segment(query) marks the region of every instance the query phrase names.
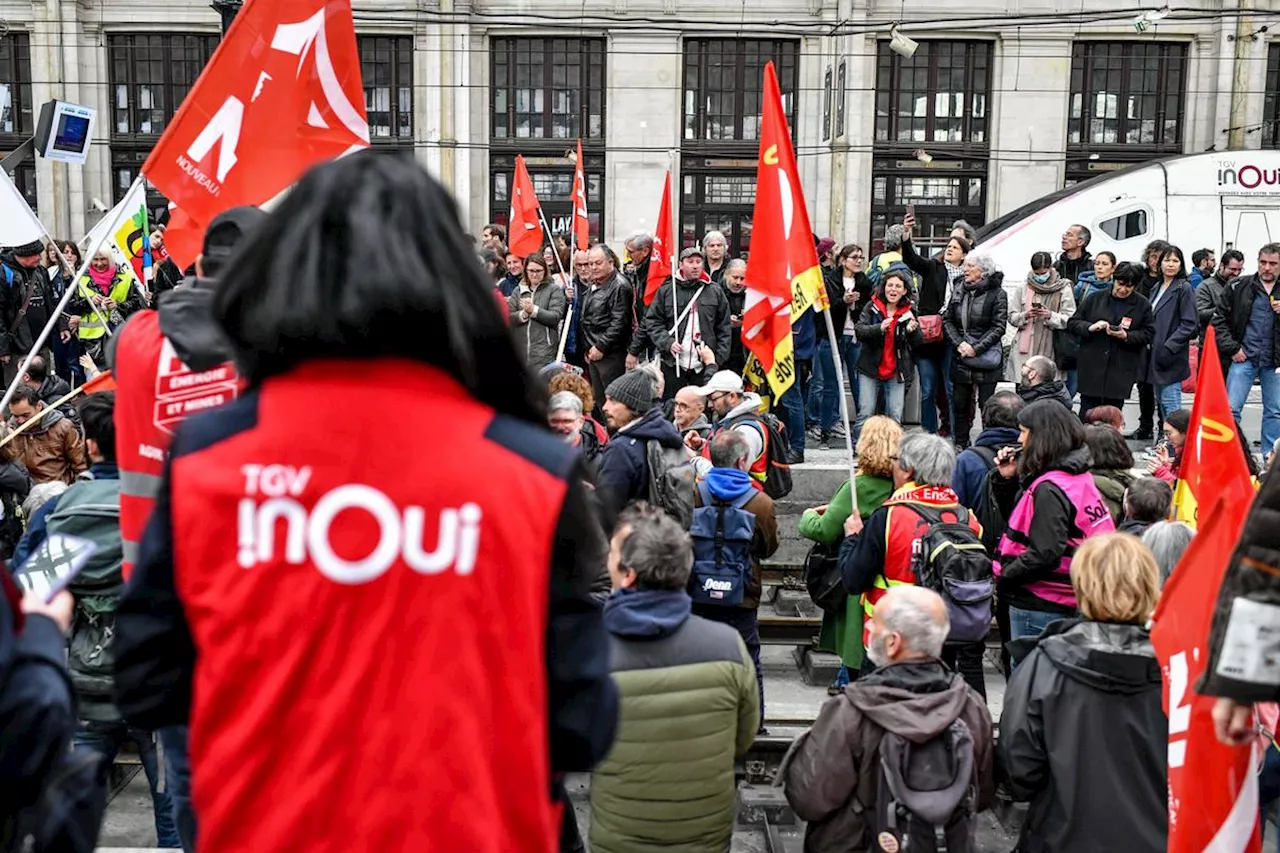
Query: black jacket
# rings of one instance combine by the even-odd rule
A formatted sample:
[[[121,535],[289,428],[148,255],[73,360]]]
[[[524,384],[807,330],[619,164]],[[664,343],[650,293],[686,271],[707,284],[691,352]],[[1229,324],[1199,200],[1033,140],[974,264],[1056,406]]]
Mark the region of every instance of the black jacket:
[[[866,304],[855,327],[855,334],[861,348],[856,367],[860,373],[879,380],[880,363],[883,357],[885,334],[880,325],[888,316],[874,298]],[[907,332],[907,323],[899,322],[894,335],[894,348],[896,360],[896,380],[907,381],[914,373],[913,351],[923,343],[923,333],[918,326],[914,332]]]
[[[1200,343],[1203,348],[1205,332],[1216,316],[1226,312],[1232,282],[1224,280],[1216,273],[1203,279],[1199,287],[1195,289],[1195,301],[1200,329]],[[1217,344],[1221,352],[1222,345],[1220,337]]]
[[[1055,263],[1054,267],[1062,278],[1066,280],[1073,286],[1077,281],[1081,273],[1093,270],[1093,257],[1086,249],[1078,259],[1071,259],[1064,252]]]
[[[662,447],[675,448],[683,446],[683,438],[671,421],[665,418],[661,409],[655,406],[636,421],[614,434],[599,457],[599,469],[596,481],[596,492],[606,516],[607,526],[611,526],[619,511],[630,502],[639,499],[647,499],[650,481],[650,474],[647,456],[647,442],[657,440]]]
[[[631,346],[634,318],[633,288],[624,275],[615,272],[614,277],[598,288],[584,283],[578,287],[577,307],[581,313],[579,351],[585,353],[594,345],[605,357],[623,353]]]
[[[741,375],[744,367],[747,354],[742,339],[742,326],[730,326],[730,351],[729,360],[721,364],[721,368],[730,370]],[[741,321],[745,308],[746,290],[735,293],[726,286],[722,286],[728,302],[730,317],[737,316]]]
[[[1072,410],[1072,399],[1063,381],[1059,380],[1051,380],[1034,386],[1018,385],[1017,393],[1027,405],[1043,399],[1053,399],[1063,404],[1068,410]]]
[[[1217,346],[1222,359],[1228,360],[1243,348],[1255,294],[1267,295],[1257,274],[1238,278],[1231,284],[1226,296],[1224,309],[1213,320],[1215,328]],[[1280,366],[1280,318],[1273,325],[1273,343],[1272,366]],[[1273,288],[1273,294],[1280,299],[1280,286]]]
[[[1098,291],[1087,296],[1067,325],[1080,340],[1078,363],[1078,391],[1083,396],[1119,400],[1128,399],[1135,382],[1141,381],[1146,349],[1154,337],[1154,319],[1149,301],[1136,291],[1124,300],[1116,299],[1111,291]],[[1125,317],[1131,321],[1124,341],[1102,332],[1090,332],[1089,327],[1098,319],[1119,326]]]
[[[644,296],[647,286],[647,280],[652,258],[652,254],[641,263],[629,265],[625,272],[633,288],[633,307],[634,327],[632,336],[627,352],[638,357],[646,356],[652,345],[644,325],[644,318],[648,308],[644,302]]]
[[[1151,384],[1164,385],[1182,381],[1190,376],[1189,353],[1190,343],[1195,340],[1199,329],[1193,290],[1186,279],[1177,279],[1170,286],[1168,291],[1153,308],[1154,331],[1148,369],[1145,378]]]
[[[964,285],[956,291],[944,319],[944,331],[953,349],[968,341],[978,355],[993,347],[1000,348],[1008,322],[1008,299],[1003,287],[1003,273],[995,272],[972,288]],[[951,371],[953,382],[973,384],[998,383],[1003,375],[1003,363],[992,370],[976,370],[965,365],[957,353],[953,359]],[[962,313],[967,309],[967,337]],[[927,314],[922,302],[920,311]]]
[[[1017,848],[1022,853],[1091,853],[1122,850],[1128,853],[1164,853],[1167,841],[1167,775],[1168,721],[1161,704],[1161,671],[1146,631],[1137,626],[1069,619],[1054,623],[1038,638],[1014,642],[1034,647],[1013,673],[1005,695],[997,750],[998,774],[1016,800],[1032,804]]]
[[[697,294],[696,310],[698,318],[698,326],[702,342],[714,351],[717,365],[728,363],[731,345],[730,306],[723,287],[714,282],[706,283],[699,280],[689,281],[678,278],[671,282],[664,283],[657,292],[645,315],[644,323],[647,336],[657,351],[663,364],[672,365],[676,362],[670,348],[673,342],[682,342],[693,313],[684,311]],[[673,334],[677,316],[685,315]],[[673,306],[673,283],[675,298]]]
[[[0,290],[0,355],[23,356],[29,351],[45,325],[58,300],[44,265],[29,269],[22,266],[10,251],[0,256],[0,263],[12,273],[12,283],[9,275],[0,270]],[[60,317],[53,334],[67,329],[66,319]]]
[[[920,313],[924,315],[940,314],[950,283],[945,263],[941,257],[924,259],[915,251],[911,240],[907,239],[902,245],[901,250],[903,261],[911,270],[920,276],[920,291],[916,300]]]

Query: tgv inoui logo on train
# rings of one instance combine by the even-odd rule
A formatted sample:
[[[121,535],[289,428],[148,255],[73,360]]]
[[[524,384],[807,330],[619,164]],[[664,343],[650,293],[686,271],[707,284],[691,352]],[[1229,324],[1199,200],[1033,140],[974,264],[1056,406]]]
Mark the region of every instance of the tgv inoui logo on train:
[[[361,584],[378,578],[400,559],[419,574],[434,575],[452,569],[463,577],[474,570],[478,550],[482,510],[474,502],[440,511],[432,538],[426,537],[427,513],[421,506],[398,507],[384,492],[364,484],[344,484],[322,494],[309,511],[298,500],[312,479],[311,467],[249,464],[240,468],[245,478],[245,495],[238,504],[238,563],[246,569],[276,560],[277,528],[284,521],[284,561],[296,565],[310,561],[323,576],[339,584]],[[335,553],[330,532],[337,515],[349,511],[362,512],[372,517],[378,528],[378,541],[371,551],[359,559],[347,559]],[[435,548],[427,552],[423,543],[434,539]]]

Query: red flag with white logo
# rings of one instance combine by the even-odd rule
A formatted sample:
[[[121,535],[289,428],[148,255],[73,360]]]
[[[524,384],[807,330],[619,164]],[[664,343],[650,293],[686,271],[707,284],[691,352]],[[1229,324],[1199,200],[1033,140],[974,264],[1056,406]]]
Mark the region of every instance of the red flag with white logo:
[[[297,181],[308,168],[370,144],[350,0],[248,0],[141,170],[183,215],[174,217],[165,235],[168,251],[183,268],[199,254],[204,230],[216,215],[235,206],[263,204]]]
[[[542,233],[539,217],[539,205],[523,155],[517,155],[511,193],[511,208],[508,225],[508,251],[523,259],[539,251],[542,245]]]
[[[650,258],[643,301],[645,305],[649,305],[664,282],[672,278],[673,256],[676,247],[671,214],[671,174],[668,170],[665,180],[660,211],[658,216]]]
[[[588,218],[583,157],[581,138],[577,143],[577,154],[575,168],[573,191],[573,207],[572,230],[574,235],[576,248],[584,251],[588,248],[589,238],[589,216]]]

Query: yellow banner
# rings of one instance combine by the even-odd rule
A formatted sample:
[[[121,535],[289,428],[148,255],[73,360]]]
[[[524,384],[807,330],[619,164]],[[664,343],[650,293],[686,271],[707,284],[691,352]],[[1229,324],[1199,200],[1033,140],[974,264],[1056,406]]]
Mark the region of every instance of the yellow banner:
[[[792,335],[779,342],[774,351],[774,369],[766,374],[760,362],[753,354],[749,354],[742,374],[745,382],[756,389],[766,402],[780,397],[795,382],[794,345],[794,336]],[[795,277],[792,282],[792,293],[791,316],[794,320],[801,317],[817,304],[822,305],[822,310],[830,309],[820,265],[815,266]]]

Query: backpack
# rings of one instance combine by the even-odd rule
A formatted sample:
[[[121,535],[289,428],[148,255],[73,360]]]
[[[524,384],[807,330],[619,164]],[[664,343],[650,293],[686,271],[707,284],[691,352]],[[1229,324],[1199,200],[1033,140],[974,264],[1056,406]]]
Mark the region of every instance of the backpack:
[[[976,850],[976,815],[975,754],[973,736],[965,722],[957,718],[943,731],[925,743],[914,743],[896,733],[885,731],[878,749],[879,765],[875,805],[868,825],[879,849],[901,853],[968,853]]]
[[[844,584],[838,561],[840,543],[830,546],[815,542],[810,548],[805,560],[805,573],[804,578],[807,591],[812,602],[823,611],[833,613],[844,614],[848,595]]]
[[[939,509],[914,503],[905,503],[929,524],[925,532],[914,544],[911,567],[918,585],[939,593],[946,604],[951,624],[947,642],[972,643],[985,641],[990,629],[995,582],[992,560],[978,535],[968,525],[969,510],[960,507],[955,509],[956,521],[946,521]]]
[[[124,587],[122,574],[123,550],[119,521],[120,483],[118,479],[90,479],[79,481],[57,498],[57,505],[45,520],[49,535],[62,533],[90,540],[98,547],[68,588],[76,598],[68,646],[68,669],[80,703],[83,719],[95,719],[104,716],[113,720],[119,718],[114,706],[114,657],[111,647],[115,632],[115,612]]]
[[[694,555],[694,561],[688,587],[689,593],[695,604],[737,606],[743,602],[753,571],[750,549],[755,529],[755,515],[744,508],[755,496],[755,489],[727,503],[719,502],[711,496],[708,485],[704,481],[697,486],[703,505],[694,510],[690,530]]]
[[[750,413],[736,417],[724,424],[723,429],[729,429],[741,421],[750,420],[758,424],[762,433],[766,466],[766,475],[763,485],[763,492],[776,501],[789,495],[793,487],[793,483],[790,465],[789,444],[784,436],[785,430],[780,420],[771,413],[761,414]]]
[[[687,456],[683,447],[665,448],[657,440],[648,440],[646,444],[646,456],[649,473],[648,500],[652,505],[659,507],[681,524],[682,528],[689,529],[694,515],[694,494],[697,487],[697,477],[692,461]]]

